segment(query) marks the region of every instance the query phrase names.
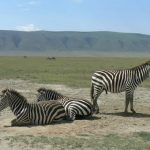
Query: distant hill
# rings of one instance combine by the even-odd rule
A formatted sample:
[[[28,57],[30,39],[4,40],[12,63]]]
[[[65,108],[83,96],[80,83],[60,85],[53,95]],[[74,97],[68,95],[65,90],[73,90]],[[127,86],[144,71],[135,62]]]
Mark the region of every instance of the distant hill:
[[[27,52],[52,52],[57,51],[57,52],[61,51],[61,52],[65,51],[71,52],[75,51],[100,52],[150,52],[150,35],[138,34],[129,33],[109,32],[104,31],[94,32],[60,32],[42,31],[28,32],[18,31],[14,31],[0,30],[0,52],[26,51]]]

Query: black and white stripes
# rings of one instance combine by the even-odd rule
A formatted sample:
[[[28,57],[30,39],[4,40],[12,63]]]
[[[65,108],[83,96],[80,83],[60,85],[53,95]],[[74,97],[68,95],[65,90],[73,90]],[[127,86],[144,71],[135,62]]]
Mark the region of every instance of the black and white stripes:
[[[0,111],[1,111],[7,107],[9,106],[16,117],[16,119],[12,120],[11,124],[13,125],[11,126],[15,126],[34,125],[41,125],[50,124],[52,121],[57,120],[61,120],[65,118],[66,116],[66,114],[64,108],[61,103],[54,101],[48,102],[50,103],[45,102],[37,103],[33,103],[31,104],[27,102],[26,98],[21,95],[21,94],[14,90],[7,89],[2,91],[1,99],[0,104]]]
[[[65,96],[53,90],[42,88],[38,89],[37,103],[28,103],[25,97],[16,91],[11,89],[7,89],[3,90],[0,99],[0,112],[4,109],[9,106],[16,117],[16,119],[12,120],[11,124],[14,126],[37,125],[49,124],[55,120],[59,120],[66,119],[68,116],[70,120],[74,120],[79,117],[82,118],[93,115],[93,111],[98,114],[99,108],[97,102],[98,98],[103,91],[108,92],[117,93],[126,91],[124,92],[126,93],[125,110],[124,110],[127,114],[128,110],[128,106],[130,103],[130,110],[134,113],[136,112],[133,108],[133,99],[134,91],[138,85],[150,76],[150,61],[133,68],[121,70],[112,71],[108,70],[98,71],[94,73],[92,77],[91,88],[91,97],[92,103],[87,100],[79,98],[74,98]]]
[[[55,91],[50,89],[49,89],[42,88],[38,89],[38,96],[37,101],[50,100],[56,100],[58,101],[63,105],[70,120],[75,120],[76,117],[82,117],[80,118],[87,116],[91,116],[92,114],[92,105],[89,101],[84,99],[74,98],[64,96],[61,94]]]
[[[128,110],[128,106],[130,102],[130,108],[133,113],[135,113],[135,111],[133,108],[133,96],[135,88],[146,79],[149,77],[150,77],[150,61],[149,61],[136,67],[129,69],[123,70],[109,71],[111,70],[105,71],[107,70],[102,71],[98,71],[93,74],[91,84],[91,100],[92,100],[95,113],[97,113],[99,112],[99,108],[97,102],[97,100],[100,95],[103,91],[115,93],[123,92],[124,91],[126,92],[126,96],[125,111],[126,113]]]

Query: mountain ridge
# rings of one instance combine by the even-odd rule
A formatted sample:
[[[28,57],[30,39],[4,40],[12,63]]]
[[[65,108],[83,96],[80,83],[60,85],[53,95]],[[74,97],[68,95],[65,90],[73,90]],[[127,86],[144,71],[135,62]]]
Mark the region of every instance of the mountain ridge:
[[[32,52],[47,52],[62,51],[60,52],[66,51],[71,52],[76,51],[101,52],[150,52],[150,35],[137,33],[124,33],[120,32],[102,31],[87,32],[69,31],[36,31],[28,32],[22,31],[4,30],[0,30],[0,52],[9,52],[18,51],[23,52],[21,51]]]

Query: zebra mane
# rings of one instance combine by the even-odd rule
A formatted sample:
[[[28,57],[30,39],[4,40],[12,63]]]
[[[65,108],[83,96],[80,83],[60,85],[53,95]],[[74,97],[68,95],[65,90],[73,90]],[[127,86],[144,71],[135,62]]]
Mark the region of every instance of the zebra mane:
[[[150,64],[150,60],[146,62],[149,66]]]
[[[144,63],[139,66],[144,65],[150,65],[150,60],[148,61],[147,61]]]
[[[39,88],[37,91],[40,93],[42,93],[46,92],[60,96],[64,96],[63,95],[55,90],[43,88]]]
[[[11,89],[6,89],[2,91],[3,94],[8,93],[10,93],[18,97],[24,101],[25,102],[27,102],[27,99],[25,97],[15,90]]]
[[[131,69],[131,70],[135,70],[144,66],[149,65],[150,65],[150,60],[146,62],[132,68]]]

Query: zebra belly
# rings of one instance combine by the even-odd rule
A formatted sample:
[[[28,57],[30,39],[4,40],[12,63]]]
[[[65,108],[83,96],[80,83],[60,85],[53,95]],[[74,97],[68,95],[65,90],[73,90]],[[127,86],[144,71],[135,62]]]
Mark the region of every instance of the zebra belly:
[[[115,93],[120,93],[125,91],[125,89],[114,90],[110,89],[112,90],[108,90],[108,92]]]

